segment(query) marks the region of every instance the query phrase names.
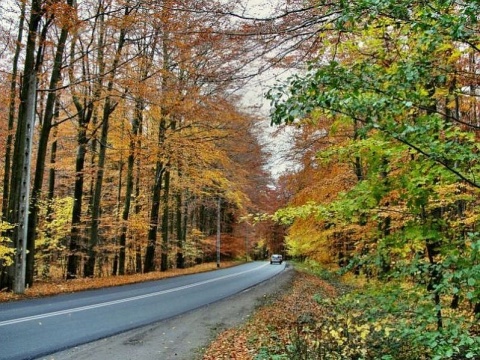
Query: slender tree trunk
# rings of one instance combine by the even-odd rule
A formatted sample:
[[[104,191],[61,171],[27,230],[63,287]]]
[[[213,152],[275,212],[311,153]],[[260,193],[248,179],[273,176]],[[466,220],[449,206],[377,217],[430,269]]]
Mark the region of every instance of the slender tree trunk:
[[[15,118],[15,111],[17,91],[17,87],[18,65],[20,53],[22,46],[23,32],[25,17],[25,12],[26,2],[21,2],[21,11],[19,25],[19,29],[13,62],[12,74],[10,87],[9,102],[8,131],[6,145],[4,176],[3,186],[2,215],[4,219],[8,210],[8,202],[10,185],[9,180],[10,182],[11,155],[13,140],[13,133]],[[1,281],[0,283],[0,289],[1,287]]]
[[[164,170],[163,163],[158,160],[156,164],[155,178],[154,185],[152,191],[152,203],[150,211],[149,232],[148,230],[147,246],[145,254],[144,263],[144,273],[150,272],[154,270],[155,266],[154,262],[155,256],[155,252],[160,208],[160,198],[162,186],[162,182]]]
[[[55,179],[56,175],[55,171],[55,167],[57,152],[57,141],[58,129],[54,124],[52,128],[53,132],[53,139],[50,150],[50,156],[49,163],[50,167],[49,171],[48,178],[47,201],[48,199],[46,214],[45,218],[47,222],[51,223],[53,220],[52,215],[54,212],[53,206],[53,202],[55,191]],[[44,260],[42,272],[42,276],[49,277],[51,260],[53,259],[53,254],[49,252],[48,257],[49,259]],[[58,98],[57,102],[54,118],[58,120],[59,116],[59,109]],[[48,230],[45,237],[49,238],[52,234]]]
[[[364,180],[363,179],[364,175],[363,173],[363,169],[360,156],[356,156],[354,162],[354,171],[358,181]],[[355,141],[360,138],[359,137],[359,123],[356,119],[354,122],[354,129],[353,140]]]
[[[437,309],[436,315],[437,319],[437,329],[440,330],[443,326],[443,319],[441,307],[441,303],[440,294],[438,288],[440,284],[442,278],[442,274],[440,270],[438,265],[435,260],[436,248],[436,244],[429,243],[427,239],[426,247],[430,265],[429,268],[430,268],[429,281],[427,285],[427,290],[433,293],[434,302]]]
[[[176,225],[177,247],[176,266],[181,269],[185,268],[183,249],[184,245],[186,228],[183,227],[184,221],[184,214],[182,211],[182,196],[179,191],[176,196]]]
[[[106,153],[108,137],[109,121],[110,114],[113,112],[114,107],[111,103],[111,101],[108,97],[105,101],[100,144],[100,149],[99,151],[96,178],[92,202],[91,214],[92,218],[89,241],[87,251],[87,257],[84,268],[84,277],[93,277],[94,273],[96,256],[96,249],[99,239],[99,235],[98,233],[100,221],[100,205],[104,174],[104,170],[106,159]]]
[[[106,158],[106,154],[108,139],[109,123],[110,117],[117,105],[113,103],[111,95],[113,88],[115,78],[123,48],[125,44],[127,28],[122,28],[120,32],[117,48],[112,65],[112,69],[110,75],[110,79],[107,88],[107,95],[105,99],[102,120],[101,134],[96,177],[91,210],[92,221],[91,222],[90,237],[87,250],[87,258],[84,269],[84,277],[92,277],[94,273],[96,254],[96,249],[99,239],[98,233],[100,221],[100,206]],[[127,3],[125,10],[125,16],[129,15],[130,9]]]
[[[26,281],[29,286],[33,286],[35,249],[35,243],[36,231],[38,220],[38,204],[43,184],[48,143],[54,115],[57,95],[56,88],[60,78],[66,41],[69,33],[69,29],[63,28],[60,35],[55,56],[50,82],[49,89],[41,131],[38,145],[35,176],[32,192],[32,200],[30,206],[30,211],[28,227],[28,244],[27,267]],[[72,0],[67,1],[68,6],[72,6]]]
[[[131,204],[131,200],[134,188],[134,172],[136,148],[139,127],[142,121],[144,105],[142,99],[137,99],[136,104],[134,118],[132,122],[132,135],[129,144],[129,155],[127,161],[127,167],[126,190],[125,198],[122,215],[122,223],[119,244],[120,248],[119,253],[119,275],[125,275],[125,251],[126,245],[127,223],[128,222]]]
[[[164,161],[157,155],[154,186],[153,185],[152,203],[150,211],[150,225],[148,233],[148,240],[144,263],[144,272],[148,272],[154,270],[154,264],[155,250],[157,239],[157,233],[159,220],[162,182],[164,180],[165,166]],[[168,79],[169,63],[170,63],[168,50],[169,34],[166,24],[164,23],[162,39],[163,70],[162,85],[162,94],[168,93]],[[166,136],[168,110],[162,107],[161,111],[157,146],[161,149],[164,145]],[[167,22],[169,17],[170,7],[164,5],[162,12],[162,21]],[[163,260],[160,266],[164,266]],[[163,247],[162,249],[162,258],[163,256]]]
[[[170,172],[168,169],[165,173],[165,177],[163,193],[163,204],[162,227],[162,231],[161,264],[161,271],[166,271],[169,267],[168,261],[169,247],[169,201],[170,179]]]
[[[83,196],[84,176],[84,169],[86,157],[86,149],[88,141],[86,133],[86,123],[84,123],[79,126],[77,137],[77,148],[75,169],[74,198],[72,213],[71,229],[69,247],[69,254],[67,262],[67,273],[66,278],[71,279],[76,278],[77,274],[79,259],[79,254],[81,239],[81,221]]]
[[[98,96],[100,86],[97,85],[97,89],[92,99],[87,102],[82,102],[78,96],[73,95],[73,102],[77,111],[78,124],[76,137],[77,145],[75,165],[75,173],[74,192],[73,196],[74,200],[73,204],[69,246],[69,253],[67,261],[67,270],[66,279],[73,279],[77,277],[80,255],[80,246],[82,242],[81,227],[82,208],[84,181],[84,172],[88,143],[87,130],[93,116],[94,110],[94,101]],[[72,43],[70,53],[70,63],[73,64],[75,60],[75,39]],[[74,84],[75,78],[72,65],[69,69],[70,82]],[[103,59],[99,59],[101,67]],[[100,50],[99,56],[103,55]]]
[[[10,175],[12,157],[13,133],[16,112],[15,109],[16,105],[17,87],[18,65],[20,53],[22,46],[23,31],[25,18],[25,12],[26,2],[22,2],[21,7],[21,11],[19,25],[19,29],[13,62],[12,74],[10,86],[9,101],[8,130],[5,153],[5,160],[3,186],[2,212],[2,220],[8,221],[8,211],[10,191]],[[7,288],[11,289],[12,287],[13,279],[9,271],[6,272],[2,260],[0,260],[0,289]]]
[[[15,160],[12,167],[11,182],[11,193],[9,198],[8,215],[7,220],[12,224],[18,224],[13,232],[12,240],[16,249],[14,264],[10,269],[7,285],[18,293],[23,293],[25,288],[25,281],[27,242],[28,209],[30,190],[30,169],[31,143],[33,135],[35,109],[37,68],[35,66],[35,56],[38,28],[42,15],[41,0],[31,0],[31,13],[29,23],[29,34],[27,40],[25,56],[23,82],[21,92],[17,126],[13,156]]]
[[[140,172],[141,162],[140,157],[137,157],[136,162],[136,169],[135,192],[135,197],[136,201],[135,208],[135,214],[138,215],[141,210],[141,206],[138,199],[140,198]],[[142,273],[142,249],[141,244],[137,236],[135,239],[135,269],[136,273]],[[142,127],[140,123],[139,130],[139,134],[137,142],[137,149],[141,149],[141,141]]]
[[[119,246],[118,252],[116,249],[114,258],[113,263],[112,276],[116,276],[117,274],[122,275],[124,274],[125,258],[125,247],[120,246],[121,234],[117,239],[117,232],[115,238],[115,246]],[[120,219],[119,212],[120,214],[120,205],[122,193],[123,179],[123,174],[124,166],[123,155],[121,155],[120,160],[118,176],[117,196],[116,211],[116,219],[118,223]],[[120,257],[123,252],[123,273],[121,274],[118,273],[119,269],[119,265]],[[123,223],[120,227],[122,230]],[[116,242],[118,238],[118,243]]]
[[[155,251],[157,239],[157,233],[159,220],[162,183],[165,171],[164,163],[160,160],[156,160],[155,178],[152,193],[152,203],[151,203],[149,227],[144,263],[144,271],[145,273],[153,271],[155,267]],[[159,127],[158,146],[162,147],[165,141],[166,131],[166,122],[165,115],[162,113]],[[165,84],[165,78],[164,80],[164,86]]]
[[[54,129],[53,137],[53,141],[51,145],[50,156],[50,164],[48,182],[48,188],[47,197],[51,201],[54,197],[56,174],[55,168],[57,153],[58,128],[54,124],[53,131]],[[58,120],[59,116],[59,112],[58,99],[57,100],[57,105],[55,113],[54,118]]]

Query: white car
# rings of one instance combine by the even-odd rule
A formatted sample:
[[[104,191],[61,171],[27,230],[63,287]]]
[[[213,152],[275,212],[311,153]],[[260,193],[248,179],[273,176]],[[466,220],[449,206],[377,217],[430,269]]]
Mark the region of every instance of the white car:
[[[277,264],[282,264],[283,260],[283,259],[282,255],[277,254],[273,254],[270,259],[270,264],[279,263]]]

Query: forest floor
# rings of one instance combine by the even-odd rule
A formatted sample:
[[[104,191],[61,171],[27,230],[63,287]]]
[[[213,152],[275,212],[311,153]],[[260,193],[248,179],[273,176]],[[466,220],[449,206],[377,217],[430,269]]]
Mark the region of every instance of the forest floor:
[[[213,341],[203,354],[203,360],[237,359],[247,360],[282,359],[308,359],[306,343],[299,343],[300,338],[308,339],[308,331],[310,323],[325,316],[325,309],[316,301],[319,297],[332,299],[350,288],[340,282],[323,280],[316,276],[304,271],[296,271],[290,286],[287,291],[278,294],[256,311],[245,323],[238,327],[229,329],[223,332]]]

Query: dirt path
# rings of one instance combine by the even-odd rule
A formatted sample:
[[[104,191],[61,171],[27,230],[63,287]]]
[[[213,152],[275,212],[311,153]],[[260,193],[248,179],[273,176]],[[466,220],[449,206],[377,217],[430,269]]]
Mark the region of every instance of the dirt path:
[[[289,287],[293,278],[294,271],[288,266],[285,271],[273,278],[265,282],[234,296],[179,316],[145,327],[134,330],[115,336],[46,356],[41,358],[47,360],[93,360],[97,359],[136,360],[192,360],[201,359],[203,350],[222,330],[237,326],[247,320],[257,307],[265,303],[269,299]]]

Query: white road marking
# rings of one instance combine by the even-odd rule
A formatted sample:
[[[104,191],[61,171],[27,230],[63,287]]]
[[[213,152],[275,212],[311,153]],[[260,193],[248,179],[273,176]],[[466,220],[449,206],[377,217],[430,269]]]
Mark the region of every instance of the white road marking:
[[[216,278],[174,288],[151,293],[127,298],[85,306],[53,312],[31,316],[8,320],[0,322],[0,327],[14,324],[46,318],[78,312],[114,305],[138,300],[174,292],[203,285],[228,278],[237,276],[257,270],[269,264],[267,263],[255,268],[241,272],[223,276]]]

